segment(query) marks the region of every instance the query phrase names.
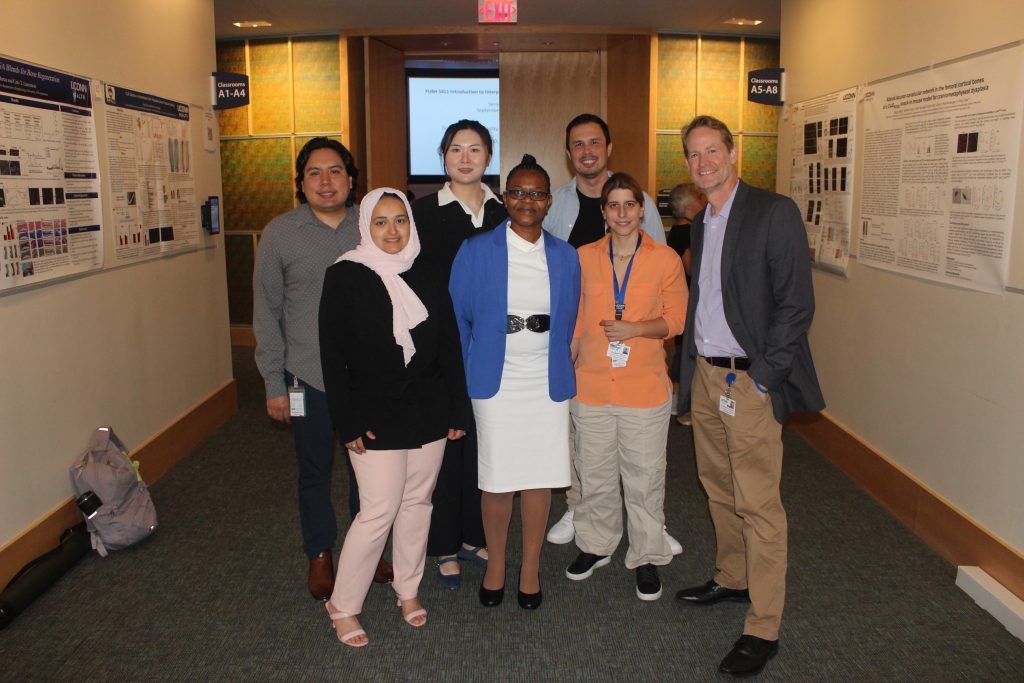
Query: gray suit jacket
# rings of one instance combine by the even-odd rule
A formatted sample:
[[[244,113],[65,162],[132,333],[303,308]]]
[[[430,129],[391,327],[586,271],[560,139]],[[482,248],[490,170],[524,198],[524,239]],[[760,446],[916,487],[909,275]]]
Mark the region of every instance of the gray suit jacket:
[[[814,300],[806,231],[796,204],[787,197],[755,188],[739,181],[724,237],[721,268],[724,310],[729,328],[751,361],[749,373],[755,380],[769,389],[775,418],[783,424],[791,412],[814,412],[824,408],[824,401],[816,376],[806,334],[813,318]],[[687,405],[697,354],[694,333],[694,317],[700,295],[699,284],[704,233],[704,214],[703,210],[692,222],[692,276],[679,383],[681,405]]]

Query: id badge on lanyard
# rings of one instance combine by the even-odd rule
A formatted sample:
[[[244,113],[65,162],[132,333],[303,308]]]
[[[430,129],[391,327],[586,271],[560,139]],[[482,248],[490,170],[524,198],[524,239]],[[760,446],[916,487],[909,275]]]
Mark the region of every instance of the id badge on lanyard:
[[[291,417],[305,417],[305,388],[299,385],[297,377],[294,377],[293,386],[288,388],[289,406]]]
[[[625,297],[631,272],[636,254],[642,241],[643,233],[639,233],[636,246],[627,265],[622,284],[620,289],[617,275],[615,271],[613,244],[609,239],[609,256],[612,266],[615,319],[621,322],[625,306]],[[613,368],[623,368],[627,365],[631,348],[621,341],[610,342],[606,355],[611,359]]]
[[[726,377],[727,386],[726,393],[720,396],[720,403],[719,408],[721,412],[731,416],[736,416],[736,400],[732,398],[731,393],[737,375],[733,372],[729,372]]]

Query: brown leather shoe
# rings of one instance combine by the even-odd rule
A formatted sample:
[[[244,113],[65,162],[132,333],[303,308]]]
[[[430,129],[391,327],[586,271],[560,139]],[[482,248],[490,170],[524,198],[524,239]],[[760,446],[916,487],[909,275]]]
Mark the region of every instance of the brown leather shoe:
[[[309,564],[308,589],[313,597],[318,600],[327,600],[333,591],[335,581],[332,554],[330,550],[325,550],[312,559]]]
[[[373,578],[373,582],[383,584],[392,582],[394,578],[393,567],[382,557],[379,561]]]

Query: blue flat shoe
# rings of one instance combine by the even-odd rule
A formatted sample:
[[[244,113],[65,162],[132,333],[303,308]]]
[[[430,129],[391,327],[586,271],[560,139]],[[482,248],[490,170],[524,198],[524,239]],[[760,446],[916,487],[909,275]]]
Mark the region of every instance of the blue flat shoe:
[[[481,550],[487,550],[482,547],[472,547],[469,549],[460,546],[456,556],[460,559],[474,563],[486,570],[489,561],[484,557],[480,555]]]
[[[461,572],[456,574],[446,575],[441,572],[441,565],[449,563],[454,563],[458,564],[458,556],[451,556],[440,559],[436,562],[436,575],[441,586],[446,589],[454,591],[459,589],[461,585]]]

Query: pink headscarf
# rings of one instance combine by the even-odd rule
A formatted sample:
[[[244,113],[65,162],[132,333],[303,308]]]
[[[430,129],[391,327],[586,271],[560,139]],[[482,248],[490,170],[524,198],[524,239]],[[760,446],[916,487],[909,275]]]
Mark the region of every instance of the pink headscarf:
[[[375,272],[381,278],[393,306],[393,332],[396,343],[402,347],[406,367],[415,353],[415,348],[410,331],[428,318],[427,310],[419,298],[399,274],[409,270],[420,251],[420,244],[411,208],[406,197],[401,191],[386,186],[369,192],[360,204],[359,228],[361,237],[360,244],[354,249],[344,253],[337,261],[350,261],[362,264]],[[370,226],[373,210],[385,193],[396,195],[403,203],[409,218],[410,232],[409,241],[401,251],[395,254],[387,254],[373,243]]]

